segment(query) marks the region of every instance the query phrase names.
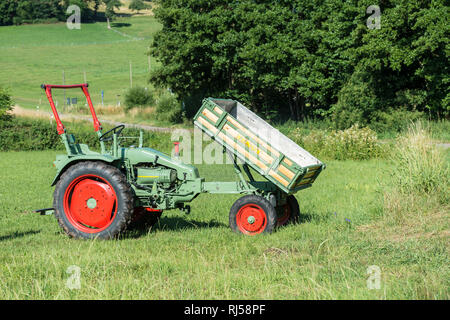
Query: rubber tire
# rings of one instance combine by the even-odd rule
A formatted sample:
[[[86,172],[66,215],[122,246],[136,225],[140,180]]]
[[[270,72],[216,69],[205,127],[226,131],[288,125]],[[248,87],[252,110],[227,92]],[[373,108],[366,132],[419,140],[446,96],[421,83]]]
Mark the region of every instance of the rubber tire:
[[[299,204],[295,196],[290,194],[287,198],[287,204],[289,205],[290,209],[290,216],[287,221],[283,225],[279,225],[277,220],[277,227],[280,227],[285,226],[289,224],[295,224],[299,222],[300,215],[300,211]],[[282,206],[281,208],[276,208],[279,210],[283,210]]]
[[[254,235],[262,233],[270,233],[274,231],[276,226],[277,221],[277,217],[276,210],[268,200],[260,196],[254,195],[246,195],[237,200],[232,206],[230,210],[229,217],[229,224],[231,229],[235,232],[241,234],[245,234],[240,230],[236,220],[239,210],[244,206],[250,204],[254,204],[260,207],[264,211],[265,217],[267,221],[266,225],[263,231],[259,233],[247,234],[250,235]]]
[[[109,239],[114,238],[125,231],[131,220],[134,209],[134,196],[131,187],[127,181],[125,176],[120,170],[115,167],[102,162],[84,161],[75,164],[68,168],[61,176],[55,187],[53,206],[55,210],[55,216],[59,224],[66,234],[73,238],[84,239]],[[70,223],[64,210],[64,195],[66,190],[72,181],[81,176],[88,174],[92,174],[106,180],[112,187],[116,193],[117,201],[117,210],[115,218],[106,229],[96,233],[90,233],[84,232],[78,229]]]

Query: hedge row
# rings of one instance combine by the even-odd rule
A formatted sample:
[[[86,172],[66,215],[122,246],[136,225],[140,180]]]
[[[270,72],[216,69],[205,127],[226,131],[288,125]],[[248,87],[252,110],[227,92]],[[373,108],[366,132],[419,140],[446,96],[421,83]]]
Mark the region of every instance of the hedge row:
[[[56,124],[47,120],[20,118],[13,118],[12,120],[0,122],[0,151],[25,151],[48,150],[64,150],[64,146],[56,131]],[[68,133],[74,134],[78,143],[83,143],[88,144],[91,149],[98,150],[100,146],[98,138],[93,129],[91,124],[80,122],[69,122],[65,124]],[[164,152],[169,152],[172,145],[170,141],[170,134],[144,131],[144,145],[151,147]],[[123,133],[127,136],[139,137],[139,129],[127,128]],[[138,144],[138,138],[134,139],[127,139],[125,144]],[[104,133],[112,127],[110,126],[104,126]]]

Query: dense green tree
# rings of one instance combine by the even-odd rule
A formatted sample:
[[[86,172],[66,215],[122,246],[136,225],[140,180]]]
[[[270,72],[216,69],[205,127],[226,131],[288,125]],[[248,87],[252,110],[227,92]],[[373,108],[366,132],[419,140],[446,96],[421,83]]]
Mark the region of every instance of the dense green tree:
[[[0,123],[3,121],[10,119],[11,116],[8,112],[12,110],[12,100],[10,95],[8,91],[0,87]]]
[[[105,12],[105,17],[106,15],[108,29],[110,29],[111,28],[110,23],[110,21],[114,19],[116,16],[116,14],[115,9],[119,9],[122,5],[121,1],[119,0],[103,0],[104,3],[106,7]]]
[[[129,5],[129,9],[137,12],[138,13],[140,12],[138,11],[144,10],[152,7],[150,6],[152,5],[148,5],[141,0],[132,0],[130,4]]]
[[[16,16],[17,6],[18,2],[14,0],[4,0],[0,1],[0,25],[10,25],[14,23],[14,17]]]
[[[64,4],[64,8],[67,16],[69,16],[73,14],[74,13],[67,13],[67,8],[72,5],[75,5],[80,8],[80,13],[82,22],[83,21],[89,21],[93,20],[94,16],[94,12],[90,9],[91,2],[87,0],[65,0],[63,4]]]
[[[59,0],[23,0],[17,2],[16,14],[14,23],[18,24],[23,22],[27,23],[31,23],[37,20],[43,20],[52,19],[64,20],[64,12]]]
[[[318,0],[313,2],[305,0],[240,0],[160,0],[154,13],[164,26],[153,42],[151,53],[161,61],[161,67],[150,75],[150,80],[157,85],[169,87],[183,100],[197,107],[201,97],[214,95],[239,99],[258,112],[288,116],[293,119],[302,119],[307,116],[332,116],[339,127],[346,127],[356,122],[367,123],[383,119],[394,110],[423,111],[432,116],[449,115],[448,70],[448,9],[443,0],[402,0],[380,1],[381,15],[380,28],[369,28],[367,22],[371,15],[367,10],[373,1],[365,0]]]
[[[338,95],[338,101],[333,107],[333,115],[338,127],[349,127],[353,122],[365,123],[376,122],[384,119],[395,110],[403,110],[409,112],[420,112],[425,113],[432,117],[448,116],[450,110],[448,86],[449,80],[448,48],[449,30],[449,12],[443,1],[400,0],[384,2],[380,24],[380,29],[369,29],[359,25],[353,36],[354,48],[351,52],[351,61],[355,66],[352,75],[347,82],[341,89]],[[367,5],[371,1],[361,1]]]
[[[91,6],[96,10],[101,0],[23,0],[19,1],[15,0],[0,0],[0,25],[6,25],[28,23],[33,23],[45,20],[57,20],[64,21],[66,18],[66,10],[69,5],[77,5],[81,10],[81,18],[85,21],[92,20],[95,16],[92,12]]]

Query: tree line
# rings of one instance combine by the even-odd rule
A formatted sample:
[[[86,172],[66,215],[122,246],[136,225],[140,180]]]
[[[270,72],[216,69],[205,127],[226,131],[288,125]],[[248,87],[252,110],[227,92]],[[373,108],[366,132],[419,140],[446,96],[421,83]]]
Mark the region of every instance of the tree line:
[[[116,10],[120,8],[122,4],[120,0],[0,0],[0,26],[5,25],[17,25],[27,23],[36,23],[50,21],[65,21],[68,15],[66,11],[69,6],[74,5],[78,6],[81,11],[81,18],[83,22],[95,21],[105,19],[109,21],[116,16]],[[129,5],[130,10],[138,11],[151,7],[142,0],[132,0]],[[98,11],[103,4],[105,10],[100,15]]]
[[[450,109],[448,48],[449,44],[449,9],[444,0],[379,0],[377,6],[373,6],[373,0],[189,0],[158,0],[154,13],[164,27],[155,37],[150,53],[161,62],[161,67],[150,74],[150,81],[162,87],[169,87],[185,103],[189,116],[195,111],[201,98],[209,96],[234,98],[267,117],[301,120],[308,118],[329,118],[339,127],[348,127],[355,123],[365,124],[377,121],[386,121],[390,117],[406,117],[416,114],[424,114],[432,118],[448,117]]]

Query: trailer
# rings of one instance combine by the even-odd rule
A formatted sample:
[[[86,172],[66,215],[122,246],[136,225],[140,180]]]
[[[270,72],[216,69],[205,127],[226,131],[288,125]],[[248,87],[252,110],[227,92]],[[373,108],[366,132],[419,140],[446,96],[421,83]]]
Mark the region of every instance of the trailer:
[[[143,136],[141,131],[138,147],[125,147],[122,132],[126,125],[120,125],[104,133],[96,114],[90,97],[87,84],[74,85],[42,85],[51,106],[57,126],[57,131],[66,149],[66,154],[57,156],[54,163],[57,172],[52,184],[55,186],[53,208],[58,223],[68,235],[75,238],[90,239],[94,238],[107,239],[116,237],[131,227],[143,223],[151,225],[157,222],[164,210],[179,209],[186,213],[190,212],[189,203],[202,193],[219,194],[243,194],[229,210],[229,225],[235,233],[250,235],[273,232],[277,227],[298,221],[300,210],[294,194],[298,191],[312,186],[325,165],[237,101],[232,100],[208,98],[204,100],[194,119],[194,124],[213,139],[223,146],[224,151],[231,157],[238,181],[207,181],[199,175],[197,168],[156,150],[143,146]],[[52,89],[70,89],[81,88],[86,97],[93,119],[94,129],[100,142],[100,151],[91,150],[88,145],[77,143],[75,137],[67,132],[59,117],[52,96]],[[254,178],[251,169],[263,177],[263,181]]]
[[[325,167],[323,163],[285,136],[239,102],[232,100],[208,98],[204,100],[202,106],[194,118],[195,125],[227,149],[243,162],[251,167],[280,189],[289,194],[311,186],[320,173]]]

